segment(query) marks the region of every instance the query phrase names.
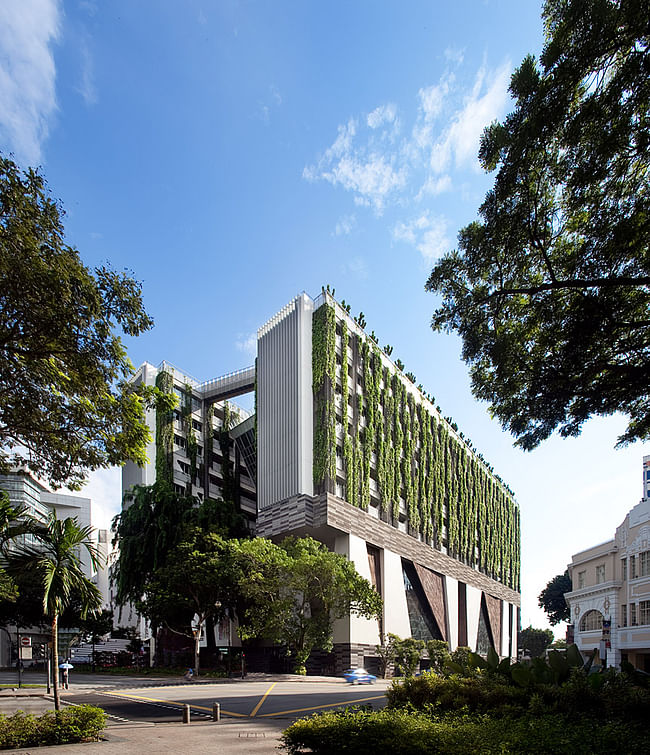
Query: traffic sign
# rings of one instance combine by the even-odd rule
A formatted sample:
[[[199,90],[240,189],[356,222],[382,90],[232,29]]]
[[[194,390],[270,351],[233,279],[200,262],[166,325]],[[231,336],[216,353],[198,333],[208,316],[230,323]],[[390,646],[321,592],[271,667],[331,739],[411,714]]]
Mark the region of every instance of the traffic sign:
[[[32,645],[32,638],[29,636],[21,636],[20,641],[21,648],[22,647],[31,647]]]

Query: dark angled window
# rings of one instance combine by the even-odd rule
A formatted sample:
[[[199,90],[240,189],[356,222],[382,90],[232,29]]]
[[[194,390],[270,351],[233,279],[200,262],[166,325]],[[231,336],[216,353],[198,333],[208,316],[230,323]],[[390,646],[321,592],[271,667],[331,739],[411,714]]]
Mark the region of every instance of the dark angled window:
[[[481,599],[481,607],[479,617],[477,644],[477,652],[482,655],[486,655],[490,647],[494,648],[494,644],[491,631],[485,596],[483,595]]]
[[[411,563],[403,560],[402,565],[405,590],[412,638],[427,641],[434,639],[442,639],[442,635],[438,629],[434,616],[424,594],[421,584],[414,567]]]

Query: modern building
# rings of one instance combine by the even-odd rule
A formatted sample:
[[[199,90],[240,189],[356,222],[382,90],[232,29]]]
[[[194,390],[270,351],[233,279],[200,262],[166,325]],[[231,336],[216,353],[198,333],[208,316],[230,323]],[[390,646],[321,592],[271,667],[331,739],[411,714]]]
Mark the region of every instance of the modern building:
[[[384,598],[384,614],[379,623],[354,616],[336,622],[333,655],[312,660],[312,668],[340,669],[352,665],[373,666],[375,647],[388,633],[447,641],[451,649],[464,645],[485,652],[492,645],[501,656],[515,655],[520,603],[519,582],[520,534],[519,510],[509,488],[426,395],[326,290],[314,300],[303,292],[258,330],[256,366],[206,382],[194,381],[167,363],[140,366],[135,379],[179,395],[179,406],[172,416],[150,413],[147,420],[155,435],[147,467],[125,466],[122,489],[165,475],[178,490],[212,498],[231,490],[258,535],[278,540],[287,535],[310,535],[348,557]],[[230,398],[254,390],[256,414],[239,413],[234,421]]]
[[[627,515],[617,530],[613,539],[574,555],[569,570],[572,580],[572,591],[565,594],[574,626],[574,640],[583,654],[598,650],[599,657],[609,666],[618,666],[621,661],[628,661],[641,670],[650,672],[650,492],[648,483],[650,470],[650,456],[643,456],[643,498]]]
[[[12,505],[16,507],[24,507],[26,514],[44,522],[53,511],[59,519],[76,517],[80,526],[87,527],[91,525],[91,500],[80,496],[52,492],[27,471],[18,469],[8,474],[0,475],[0,490],[6,492]],[[103,607],[110,607],[110,590],[108,584],[108,568],[106,564],[98,570],[92,566],[86,548],[80,550],[79,556],[84,574],[99,587],[103,600]],[[16,628],[10,626],[0,633],[0,665],[9,666],[12,647],[15,655],[16,639]],[[48,631],[44,634],[37,628],[22,627],[19,633],[33,638],[35,652],[40,644],[49,640]],[[105,530],[95,530],[93,534],[100,556],[108,549],[109,533]],[[30,536],[25,536],[28,544],[38,545],[34,539],[29,543]]]

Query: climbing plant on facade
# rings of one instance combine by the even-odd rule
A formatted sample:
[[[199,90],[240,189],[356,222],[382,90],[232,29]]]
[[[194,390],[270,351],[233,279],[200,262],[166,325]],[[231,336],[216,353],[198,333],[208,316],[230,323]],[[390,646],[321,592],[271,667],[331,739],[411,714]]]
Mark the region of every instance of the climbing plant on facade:
[[[408,531],[467,564],[516,589],[519,585],[519,512],[509,488],[495,476],[493,470],[463,437],[451,419],[446,419],[403,377],[387,365],[375,339],[359,334],[356,327],[349,328],[344,315],[340,321],[341,349],[341,394],[342,450],[347,502],[366,511],[374,499],[396,527],[405,517]],[[314,438],[314,481],[317,491],[334,491],[336,468],[336,311],[327,301],[314,312],[312,335],[313,348]],[[348,378],[347,346],[351,346],[353,389]],[[352,405],[352,421],[348,416],[348,404]],[[362,392],[357,392],[357,380]],[[370,484],[374,476],[376,487]]]
[[[163,410],[159,405],[156,410],[156,479],[168,481],[171,485],[173,479],[173,410]],[[168,396],[173,396],[173,377],[169,372],[162,370],[157,374],[155,384],[160,391]]]
[[[312,370],[315,411],[314,434],[313,473],[314,484],[319,487],[328,480],[335,479],[336,459],[336,448],[334,390],[336,383],[336,321],[334,308],[328,304],[324,304],[314,312],[312,320]]]

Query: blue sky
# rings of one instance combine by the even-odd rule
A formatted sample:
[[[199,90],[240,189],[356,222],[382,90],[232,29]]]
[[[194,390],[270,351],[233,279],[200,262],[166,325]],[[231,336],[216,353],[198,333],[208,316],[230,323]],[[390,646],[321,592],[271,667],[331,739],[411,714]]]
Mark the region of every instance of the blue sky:
[[[108,261],[143,281],[145,304],[157,323],[154,330],[128,344],[133,363],[170,361],[202,380],[252,364],[255,330],[302,289],[315,296],[328,282],[356,313],[364,311],[369,328],[400,358],[516,492],[523,519],[523,624],[546,625],[535,598],[548,579],[563,570],[573,553],[607,539],[641,495],[641,461],[650,444],[614,451],[614,442],[625,425],[622,417],[592,420],[578,439],[552,438],[531,454],[521,452],[472,396],[457,337],[432,333],[428,325],[436,300],[423,290],[429,269],[439,254],[454,247],[457,230],[472,220],[492,179],[481,172],[476,157],[481,128],[509,111],[509,74],[527,53],[539,54],[543,38],[539,4],[520,0],[435,2],[227,2],[152,0],[8,0],[0,5],[0,149],[24,165],[41,165],[52,190],[67,210],[66,235],[90,266]],[[96,525],[105,526],[121,504],[118,471],[95,474],[85,491],[95,502]]]

